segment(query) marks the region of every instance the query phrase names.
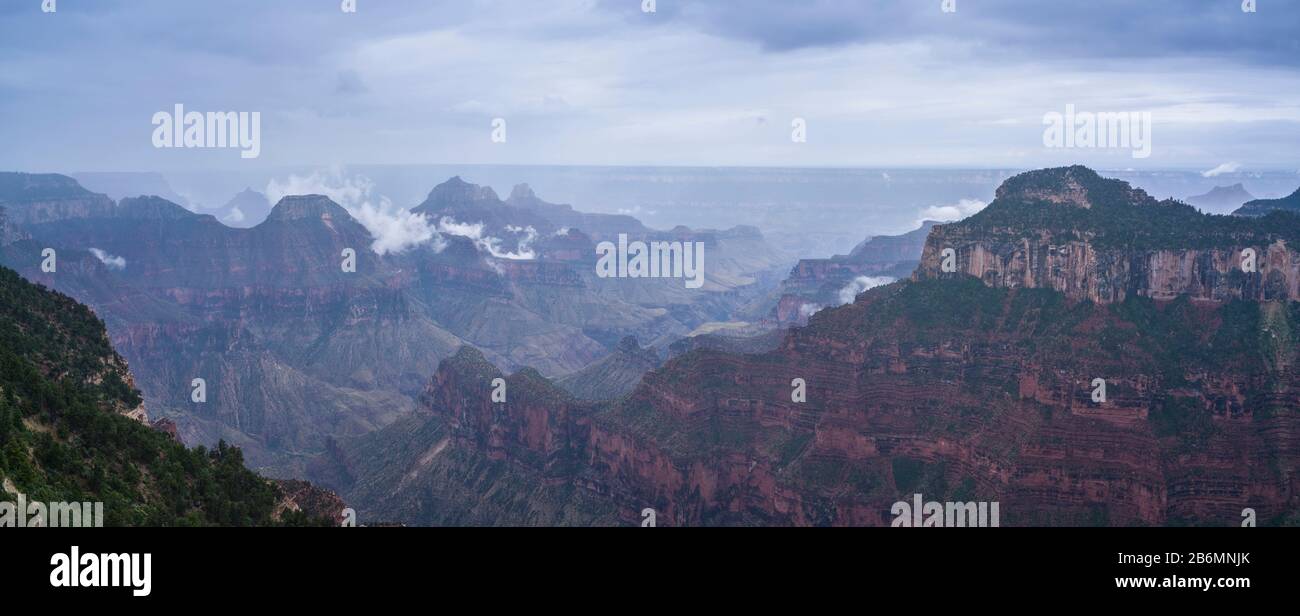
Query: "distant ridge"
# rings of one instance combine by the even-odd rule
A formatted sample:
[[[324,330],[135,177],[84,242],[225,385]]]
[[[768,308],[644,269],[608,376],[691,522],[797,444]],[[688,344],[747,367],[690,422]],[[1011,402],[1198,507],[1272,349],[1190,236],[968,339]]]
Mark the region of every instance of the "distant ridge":
[[[1274,211],[1300,213],[1300,188],[1288,196],[1278,199],[1264,199],[1254,200],[1246,203],[1240,208],[1233,212],[1234,216],[1257,217],[1266,215]]]

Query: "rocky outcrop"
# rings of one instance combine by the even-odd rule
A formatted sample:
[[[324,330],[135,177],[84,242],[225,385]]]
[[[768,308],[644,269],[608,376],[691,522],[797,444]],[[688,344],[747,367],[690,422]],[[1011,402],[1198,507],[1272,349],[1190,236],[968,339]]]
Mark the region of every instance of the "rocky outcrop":
[[[398,461],[411,482],[463,508],[480,499],[501,499],[517,504],[473,523],[517,524],[542,511],[552,512],[533,523],[610,522],[606,517],[568,517],[575,502],[633,525],[643,507],[655,508],[661,525],[888,525],[890,504],[918,492],[936,500],[999,501],[1004,525],[1236,524],[1247,506],[1273,524],[1300,506],[1295,470],[1300,457],[1300,398],[1291,333],[1300,321],[1300,311],[1263,303],[1233,308],[1181,301],[1165,306],[1133,298],[1121,312],[1095,304],[1075,304],[1047,291],[991,289],[967,280],[904,282],[867,292],[854,304],[821,312],[774,352],[751,357],[701,350],[680,357],[648,376],[626,400],[590,413],[551,399],[554,390],[510,387],[508,403],[490,404],[492,371],[441,368],[431,387],[429,425],[451,425],[454,468]],[[445,476],[494,461],[509,461],[510,478],[492,481],[493,490],[545,481],[568,490],[447,493],[424,474],[433,467]],[[386,510],[407,524],[446,523],[445,519]],[[433,442],[407,443],[405,451],[432,453],[448,434],[441,431]],[[791,400],[791,380],[806,380],[807,401]],[[371,493],[393,493],[395,487],[361,477]],[[1106,400],[1094,402],[1095,378],[1106,381]]]
[[[332,491],[320,487],[306,481],[289,479],[291,480],[273,480],[279,496],[273,515],[275,520],[283,520],[290,511],[305,514],[309,519],[326,520],[336,526],[342,525],[345,521],[344,510],[348,507],[342,498]]]
[[[479,355],[465,351],[441,365],[424,396],[422,420],[342,445],[326,466],[349,469],[352,497],[374,498],[374,509],[409,524],[637,524],[644,508],[655,508],[659,525],[889,525],[892,504],[918,493],[933,501],[998,501],[1003,525],[1239,525],[1243,508],[1253,508],[1263,525],[1294,522],[1300,503],[1300,383],[1295,332],[1300,330],[1300,303],[1281,300],[1204,301],[1189,292],[1168,300],[1134,292],[1103,302],[1048,285],[1004,284],[996,278],[924,273],[916,278],[868,290],[847,305],[820,311],[773,350],[750,355],[697,347],[649,373],[629,395],[615,402],[585,407],[530,373],[504,377]],[[1155,223],[1168,214],[1142,209],[1117,226],[1097,224],[1079,210],[1126,217],[1116,204],[1178,208],[1144,200],[1139,193],[1076,168],[1018,177],[1004,186],[984,237],[967,228],[972,252],[1013,237],[1030,239],[1071,227],[1097,254],[1126,245],[1182,241],[1133,224],[1138,217]],[[493,379],[508,382],[506,400],[492,402]],[[1249,237],[1260,230],[1232,223],[1227,231]],[[386,464],[364,463],[387,452]],[[938,226],[932,235],[958,237]]]
[[[1130,297],[1166,299],[1182,296],[1205,301],[1300,299],[1300,218],[1283,215],[1257,220],[1201,214],[1183,203],[1157,200],[1121,181],[1104,179],[1082,166],[1038,171],[1011,178],[998,190],[996,199],[985,210],[961,222],[938,226],[928,237],[915,279],[933,279],[952,273],[973,276],[996,288],[1040,288],[1057,290],[1072,299],[1086,299],[1100,303],[1120,302]],[[945,271],[945,254],[950,268]]]
[[[66,220],[110,216],[115,208],[113,200],[106,196],[85,190],[73,179],[64,175],[13,173],[0,173],[0,206],[5,206],[13,224],[27,225]]]

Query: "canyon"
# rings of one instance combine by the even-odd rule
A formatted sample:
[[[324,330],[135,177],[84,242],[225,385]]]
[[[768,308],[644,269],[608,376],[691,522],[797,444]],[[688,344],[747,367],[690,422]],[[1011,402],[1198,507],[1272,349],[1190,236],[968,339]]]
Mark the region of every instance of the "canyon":
[[[1300,391],[1295,362],[1300,306],[1286,293],[1267,292],[1262,271],[1255,280],[1176,278],[1179,264],[1154,256],[1164,250],[1227,254],[1243,246],[1285,246],[1300,220],[1209,217],[1175,202],[1156,202],[1138,190],[1080,167],[1033,171],[1007,180],[986,210],[962,222],[933,227],[914,277],[864,291],[848,304],[818,311],[771,350],[745,353],[696,344],[646,375],[628,395],[612,401],[580,401],[529,368],[507,374],[468,346],[440,364],[421,397],[418,411],[400,423],[356,439],[334,441],[308,467],[309,476],[358,502],[362,516],[411,524],[635,525],[645,507],[655,509],[659,525],[889,525],[891,504],[919,493],[938,501],[999,502],[1001,525],[1238,525],[1249,507],[1264,524],[1300,524],[1297,474]],[[1080,257],[1069,271],[1055,268],[1051,248],[1069,244]],[[959,257],[959,271],[940,272],[938,252],[951,245]],[[489,397],[496,378],[507,384],[504,403]],[[1191,257],[1203,278],[1217,261]],[[1097,378],[1106,384],[1106,396],[1094,397]],[[792,395],[801,378],[807,398]],[[1176,217],[1184,227],[1162,227]]]
[[[68,176],[0,173],[0,207],[7,218],[0,260],[31,280],[64,292],[91,306],[106,324],[115,347],[130,364],[153,417],[170,419],[184,443],[211,445],[222,439],[241,447],[252,465],[274,476],[301,477],[304,464],[334,437],[360,436],[412,414],[428,372],[464,344],[480,348],[494,363],[511,368],[530,366],[553,378],[576,372],[614,352],[622,339],[633,335],[653,348],[663,348],[706,322],[729,319],[738,306],[763,293],[787,261],[752,228],[721,230],[650,230],[631,217],[580,213],[565,205],[546,203],[520,184],[504,202],[492,190],[453,178],[435,187],[412,212],[449,231],[408,251],[380,253],[370,249],[376,238],[348,210],[323,195],[286,195],[257,226],[237,229],[158,197],[129,197],[116,201],[86,190]],[[702,289],[686,289],[659,280],[640,285],[597,277],[595,243],[610,234],[624,233],[643,241],[702,241],[711,255]],[[41,271],[41,252],[48,248],[58,251],[57,272]],[[191,400],[191,381],[205,379],[208,398],[200,404]],[[343,271],[341,254],[355,253],[355,271]]]
[[[1280,207],[1252,216],[1211,216],[1077,166],[1028,172],[1006,179],[987,208],[963,220],[865,241],[847,255],[801,262],[789,271],[754,229],[658,231],[540,201],[523,185],[506,198],[454,177],[412,210],[446,228],[475,227],[405,252],[381,255],[365,249],[374,238],[346,209],[322,196],[286,196],[252,229],[234,229],[157,197],[105,200],[59,178],[0,177],[0,258],[27,277],[80,298],[96,310],[132,371],[150,410],[189,443],[220,437],[241,446],[259,467],[332,489],[343,497],[296,495],[299,484],[282,484],[290,503],[352,504],[362,524],[455,525],[635,525],[652,508],[660,525],[890,525],[892,504],[918,493],[937,501],[997,502],[1001,525],[1236,525],[1244,509],[1255,509],[1262,525],[1300,524],[1297,351],[1300,218]],[[624,233],[641,241],[703,241],[710,255],[704,288],[692,296],[678,281],[601,279],[595,274],[596,244]],[[900,279],[861,290],[840,306],[845,285],[867,275]],[[209,375],[209,402],[199,407],[188,398],[193,374]],[[39,270],[42,248],[58,247],[58,272]],[[356,272],[340,270],[340,254],[355,246]],[[763,313],[768,321],[722,327],[736,316]],[[1256,251],[1256,270],[1241,267],[1246,250]],[[795,303],[819,306],[796,317],[787,310]]]

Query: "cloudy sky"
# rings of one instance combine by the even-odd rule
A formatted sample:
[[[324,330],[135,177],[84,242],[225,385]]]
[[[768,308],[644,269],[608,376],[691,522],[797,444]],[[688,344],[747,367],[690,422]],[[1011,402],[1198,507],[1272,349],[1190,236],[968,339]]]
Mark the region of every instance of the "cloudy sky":
[[[643,12],[643,0],[358,0],[356,14],[340,11],[340,0],[58,0],[56,13],[41,12],[42,0],[0,0],[0,168],[34,171],[167,171],[218,167],[392,163],[617,164],[935,167],[1029,167],[1078,162],[1109,168],[1300,169],[1300,0],[1258,0],[1257,13],[1242,12],[1242,0],[955,0],[956,12],[943,12],[940,0],[837,0],[655,1],[655,12]],[[196,111],[256,111],[262,114],[261,156],[247,161],[231,150],[156,149],[151,145],[152,116],[178,103]],[[1123,149],[1051,149],[1043,146],[1043,115],[1069,105],[1092,112],[1150,112],[1153,123],[1151,157],[1139,160]],[[507,142],[492,142],[492,118],[506,119]],[[806,120],[807,143],[792,142],[792,120]]]

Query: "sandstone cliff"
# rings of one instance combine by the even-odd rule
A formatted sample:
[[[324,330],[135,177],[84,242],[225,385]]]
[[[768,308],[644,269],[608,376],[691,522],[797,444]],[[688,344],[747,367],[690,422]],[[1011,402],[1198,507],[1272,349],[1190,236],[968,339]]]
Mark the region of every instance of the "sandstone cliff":
[[[1030,172],[1010,179],[998,189],[996,198],[985,210],[963,221],[936,227],[928,238],[915,279],[934,279],[950,273],[974,276],[993,288],[1051,288],[1073,299],[1087,299],[1100,303],[1120,302],[1131,296],[1166,300],[1181,296],[1206,301],[1300,299],[1300,218],[1279,214],[1260,219],[1207,215],[1177,201],[1159,201],[1121,181],[1104,179],[1083,166]],[[951,250],[953,272],[943,271],[946,250]],[[1255,268],[1243,267],[1248,249],[1254,252]]]
[[[1296,366],[1300,303],[1236,294],[1184,293],[1170,299],[1146,291],[1139,276],[1103,287],[1125,291],[1111,296],[1036,275],[1037,265],[1016,285],[999,276],[940,275],[927,260],[915,278],[865,291],[852,304],[820,311],[774,350],[749,355],[696,347],[648,374],[630,395],[612,404],[584,405],[529,372],[508,377],[509,399],[491,402],[492,379],[504,377],[475,353],[442,363],[423,398],[421,419],[340,445],[315,463],[321,477],[344,477],[344,492],[375,511],[411,524],[637,524],[644,507],[656,509],[659,525],[889,525],[891,504],[917,493],[936,501],[998,501],[1004,525],[1237,525],[1245,508],[1255,508],[1263,525],[1300,522],[1300,376]],[[1190,220],[1181,204],[1151,202],[1139,192],[1076,168],[1020,175],[1003,186],[989,226],[955,224],[934,229],[927,252],[950,240],[971,256],[996,245],[1015,247],[1071,231],[1094,253],[1171,249],[1165,244],[1186,239],[1183,230],[1139,226],[1175,215]],[[1210,250],[1226,238],[1264,239],[1289,233],[1286,220],[1275,219],[1268,230],[1234,223],[1199,238],[1188,250]],[[1127,215],[1123,226],[1090,221],[1086,211]],[[806,400],[791,395],[795,378],[806,384]],[[1089,281],[1103,276],[1085,267],[1078,274]],[[994,252],[1013,265],[1014,255]]]

